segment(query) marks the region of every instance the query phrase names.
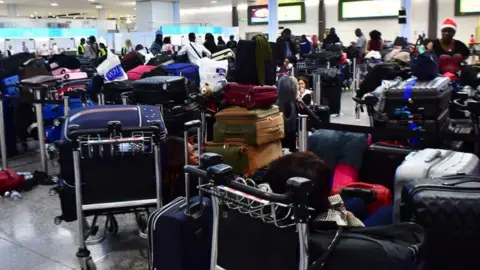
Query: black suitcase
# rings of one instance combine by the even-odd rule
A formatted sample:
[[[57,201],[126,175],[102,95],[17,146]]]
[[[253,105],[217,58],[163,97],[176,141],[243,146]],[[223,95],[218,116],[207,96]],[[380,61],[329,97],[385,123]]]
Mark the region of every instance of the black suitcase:
[[[425,253],[425,270],[472,269],[472,265],[478,265],[478,256],[480,252],[480,229],[480,177],[476,176],[457,175],[431,179],[423,179],[419,181],[412,181],[404,186],[402,197],[401,216],[403,220],[413,220],[426,228],[426,241],[424,245]]]
[[[183,127],[184,123],[194,120],[201,119],[201,113],[198,105],[193,103],[185,105],[179,105],[172,107],[164,107],[163,114],[164,121],[168,131],[170,135],[183,136]]]
[[[19,71],[19,67],[24,63],[33,58],[35,58],[33,54],[28,53],[24,52],[26,53],[21,53],[15,54],[9,57],[1,59],[0,62],[0,67],[2,78],[6,78],[14,75],[18,75]]]
[[[122,100],[121,95],[124,93],[129,92],[133,92],[134,88],[133,87],[133,81],[125,80],[127,81],[116,81],[108,83],[105,83],[102,88],[102,91],[104,95],[106,105],[107,104],[122,104]]]
[[[412,114],[421,114],[425,120],[437,120],[444,111],[449,109],[453,88],[450,79],[446,77],[438,77],[430,81],[413,81],[414,79],[404,81],[395,86],[391,87],[386,93],[385,106],[383,112],[391,119],[398,119],[398,111],[406,108]],[[410,83],[414,83],[409,100],[405,100],[405,95],[406,89]]]
[[[148,61],[147,65],[155,66],[158,66],[170,61],[173,63],[173,57],[170,55],[166,53],[162,53],[157,55],[153,58]]]
[[[169,103],[182,104],[187,98],[186,78],[178,76],[155,76],[138,80],[133,82],[135,100],[139,103],[144,104],[151,104],[155,105],[160,104],[167,104]]]

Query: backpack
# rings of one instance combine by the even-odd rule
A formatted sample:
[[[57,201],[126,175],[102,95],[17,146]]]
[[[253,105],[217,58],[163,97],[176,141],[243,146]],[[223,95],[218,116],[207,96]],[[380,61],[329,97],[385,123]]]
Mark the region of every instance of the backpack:
[[[402,68],[398,63],[386,61],[386,62],[381,63],[374,66],[372,68],[367,74],[364,79],[361,83],[357,95],[360,97],[367,93],[374,91],[378,87],[380,86],[383,80],[393,80],[398,77],[405,79],[409,78],[408,71]]]
[[[439,65],[436,58],[432,53],[428,52],[424,52],[413,57],[411,61],[411,66],[413,75],[417,77],[421,81],[429,81],[439,76]]]

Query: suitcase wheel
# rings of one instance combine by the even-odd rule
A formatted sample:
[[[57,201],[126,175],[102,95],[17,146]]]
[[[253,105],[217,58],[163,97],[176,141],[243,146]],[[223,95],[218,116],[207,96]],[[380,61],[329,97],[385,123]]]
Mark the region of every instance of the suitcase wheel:
[[[118,234],[118,223],[116,219],[113,215],[112,215],[108,217],[109,221],[109,224],[107,228],[110,233],[114,236]]]

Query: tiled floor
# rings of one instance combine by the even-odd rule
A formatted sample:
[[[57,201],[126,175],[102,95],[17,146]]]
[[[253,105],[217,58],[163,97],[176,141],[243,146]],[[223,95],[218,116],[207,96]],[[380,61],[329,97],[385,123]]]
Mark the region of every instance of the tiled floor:
[[[58,196],[49,196],[49,187],[39,186],[33,190],[22,194],[23,198],[16,201],[6,198],[0,198],[0,270],[54,270],[79,269],[79,265],[75,256],[77,249],[77,223],[64,223],[57,225],[53,224],[54,217],[61,214]],[[132,216],[118,216],[119,232],[117,236],[108,238],[101,244],[89,246],[93,258],[97,265],[97,269],[106,270],[126,270],[147,269],[147,242],[138,236],[135,222]],[[353,103],[351,99],[351,95],[346,93],[342,101],[344,115],[331,121],[349,124],[367,125],[369,120],[363,114],[361,121],[355,121],[354,116]],[[33,153],[26,156],[9,160],[9,167],[21,172],[39,169],[38,157]]]

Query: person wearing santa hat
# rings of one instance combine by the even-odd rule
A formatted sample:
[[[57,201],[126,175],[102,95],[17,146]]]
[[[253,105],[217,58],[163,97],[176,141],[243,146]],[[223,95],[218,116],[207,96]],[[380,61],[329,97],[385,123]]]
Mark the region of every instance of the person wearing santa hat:
[[[455,21],[451,18],[447,18],[443,23],[441,27],[441,32],[442,36],[441,39],[436,40],[430,43],[427,47],[434,52],[437,56],[439,60],[440,71],[442,74],[448,72],[455,74],[459,71],[461,65],[470,55],[470,51],[466,45],[461,41],[454,39],[455,34],[457,29],[457,25]]]

